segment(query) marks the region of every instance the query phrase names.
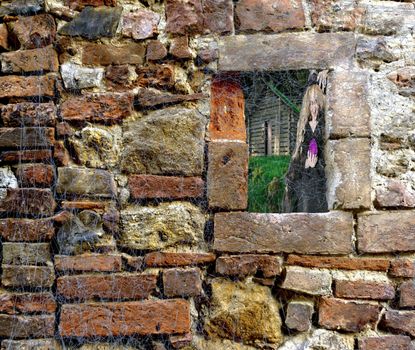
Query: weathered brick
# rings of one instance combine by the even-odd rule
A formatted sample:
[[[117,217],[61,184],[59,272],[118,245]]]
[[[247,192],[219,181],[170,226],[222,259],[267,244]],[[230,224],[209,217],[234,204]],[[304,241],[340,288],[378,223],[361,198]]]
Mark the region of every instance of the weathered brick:
[[[171,40],[169,52],[175,57],[181,59],[187,59],[192,58],[192,52],[189,47],[188,37],[186,36],[179,36],[181,37],[174,38]]]
[[[307,331],[311,328],[311,320],[314,310],[314,306],[312,302],[300,301],[290,301],[288,304],[286,314],[285,323],[289,329],[298,331],[302,332]]]
[[[35,71],[53,72],[57,72],[59,69],[58,55],[51,45],[43,48],[29,50],[15,51],[1,54],[1,62],[2,72],[7,73],[36,72]]]
[[[57,291],[58,295],[66,299],[73,300],[93,300],[97,298],[102,299],[114,300],[131,299],[144,299],[150,296],[156,290],[157,275],[143,274],[123,273],[121,274],[87,274],[72,276],[62,276],[57,279]]]
[[[358,215],[358,222],[357,233],[358,249],[360,253],[374,253],[408,251],[415,251],[415,241],[413,238],[415,234],[415,217],[411,211],[395,211],[389,212],[366,213]]]
[[[407,336],[401,335],[387,335],[389,336],[367,337],[358,339],[358,349],[361,350],[412,350],[411,342],[411,338]]]
[[[162,252],[152,252],[145,255],[144,263],[148,267],[172,267],[187,266],[202,265],[208,264],[214,262],[216,258],[215,254],[209,253],[184,253]]]
[[[352,252],[353,219],[351,214],[333,211],[329,213],[293,213],[288,215],[280,214],[230,213],[219,213],[215,215],[215,234],[214,249],[223,252],[252,253],[280,253],[278,252],[313,254],[347,254]]]
[[[131,197],[134,199],[157,198],[166,198],[177,199],[202,197],[204,193],[204,181],[199,177],[181,177],[167,176],[145,175],[130,175],[128,182]]]
[[[86,65],[93,65],[91,66],[101,65],[105,66],[110,65],[118,65],[129,64],[140,65],[144,63],[145,53],[145,46],[140,43],[128,43],[124,46],[118,46],[116,51],[113,46],[102,44],[91,43],[84,46],[82,53],[82,63]]]
[[[136,40],[144,39],[152,37],[153,35],[157,33],[157,26],[160,20],[160,14],[144,9],[138,9],[131,13],[126,13],[122,18],[122,27],[121,31],[123,36],[132,38]]]
[[[182,102],[187,101],[194,101],[207,98],[207,95],[203,93],[187,94],[174,94],[167,92],[161,92],[153,89],[149,89],[143,88],[138,92],[137,96],[137,100],[140,106],[145,107],[153,107],[155,106]]]
[[[390,283],[361,280],[352,281],[346,280],[335,280],[335,296],[340,298],[351,299],[363,299],[386,300],[392,300],[395,296],[395,291],[394,287]]]
[[[96,7],[101,6],[116,6],[117,2],[116,0],[66,0],[65,3],[71,8],[75,10],[80,10],[84,8],[86,6],[92,6]]]
[[[4,290],[0,290],[0,312],[8,314],[19,314],[42,313],[54,313],[56,310],[56,303],[54,298],[52,294],[47,292],[39,293],[19,293],[9,292]]]
[[[84,122],[88,121],[108,123],[112,123],[117,122],[131,115],[132,111],[132,95],[126,94],[117,95],[113,94],[102,94],[92,95],[93,94],[79,97],[70,97],[61,104],[60,108],[60,112],[63,119],[69,122]]]
[[[382,271],[387,272],[390,264],[390,260],[385,258],[365,258],[333,257],[316,256],[306,255],[298,255],[290,254],[287,259],[286,264],[291,265],[296,265],[306,267],[325,268],[332,269],[355,270]]]
[[[197,34],[203,32],[203,11],[202,4],[201,0],[191,0],[187,1],[183,0],[168,0],[166,4],[166,31],[173,34]]]
[[[31,287],[48,288],[52,286],[55,278],[53,266],[26,266],[6,265],[2,265],[3,272],[2,277],[2,284],[7,287]]]
[[[69,153],[65,146],[65,144],[63,140],[57,140],[54,145],[53,154],[53,158],[56,166],[68,166],[71,158]]]
[[[237,3],[235,9],[237,29],[241,31],[271,31],[276,32],[288,29],[299,29],[305,27],[305,17],[303,7],[301,1],[297,0],[294,1],[284,0],[277,1],[273,0],[242,0]]]
[[[1,344],[1,350],[61,350],[61,347],[55,339],[30,339],[28,340],[3,340]]]
[[[384,315],[380,323],[380,327],[388,330],[394,333],[403,334],[407,334],[413,337],[415,336],[415,311],[407,311],[387,310]]]
[[[55,267],[56,271],[65,272],[65,273],[70,272],[117,272],[121,271],[122,263],[121,259],[121,255],[89,254],[80,254],[82,255],[69,256],[59,255],[55,255],[54,260]]]
[[[209,132],[209,138],[212,140],[238,140],[246,142],[246,133],[244,104],[244,95],[241,87],[237,80],[231,76],[220,78],[214,79],[211,86],[211,96]]]
[[[27,128],[0,128],[0,148],[12,148],[37,147],[51,147],[54,143],[54,128],[34,127],[29,127]]]
[[[44,126],[54,126],[56,119],[56,107],[52,102],[46,103],[41,103],[21,102],[23,103],[12,104],[8,104],[1,107],[1,116],[5,127],[23,127],[37,126],[35,127]]]
[[[316,295],[330,295],[331,293],[332,278],[330,273],[328,271],[324,271],[292,266],[288,266],[286,269],[286,275],[284,281],[281,286],[281,288],[295,291],[307,294]]]
[[[47,240],[51,240],[54,235],[55,230],[53,226],[53,221],[49,219],[34,220],[30,219],[14,219],[11,218],[7,219],[0,219],[0,233],[3,239],[7,241],[11,241],[15,242],[20,241],[37,242]]]
[[[358,332],[366,328],[367,326],[373,329],[378,319],[381,309],[378,305],[365,303],[360,303],[332,298],[322,298],[319,307],[319,325],[325,328],[336,330],[341,330],[351,332]]]
[[[329,136],[335,138],[352,136],[367,137],[370,135],[370,110],[367,100],[368,96],[367,89],[367,74],[363,72],[339,71],[335,71],[329,75],[329,83],[327,89],[328,118],[326,118],[328,124]]]
[[[17,166],[16,171],[16,176],[23,187],[49,187],[53,185],[54,179],[54,168],[52,165],[42,164],[35,164],[21,164]]]
[[[106,209],[108,205],[108,203],[102,201],[84,200],[78,200],[80,201],[74,200],[76,201],[62,201],[61,204],[62,209],[80,209],[82,210],[87,209],[91,209],[93,210],[98,209],[98,210],[102,209]]]
[[[24,338],[33,338],[52,337],[54,336],[55,316],[54,314],[48,315],[35,315],[31,316],[21,315],[6,315],[0,314],[0,336],[3,337],[15,339]]]
[[[18,17],[18,20],[13,22],[8,23],[9,33],[15,42],[20,43],[21,48],[30,49],[44,47],[52,44],[56,35],[56,27],[54,19],[50,14],[41,14],[39,15],[24,17]]]
[[[211,33],[228,33],[233,31],[233,23],[234,25],[233,16],[233,5],[232,0],[204,0],[203,3],[204,27],[205,30]]]
[[[135,271],[140,271],[144,270],[144,257],[142,256],[131,256],[127,254],[123,254],[123,259],[126,265],[130,270]]]
[[[59,330],[61,336],[66,337],[74,336],[79,337],[114,336],[124,336],[136,334],[141,335],[182,333],[186,333],[190,332],[190,307],[188,302],[184,300],[160,300],[156,301],[142,301],[118,303],[92,303],[62,306]]]
[[[163,64],[159,65],[153,65],[142,67],[140,66],[136,67],[137,78],[136,82],[139,86],[146,87],[153,87],[160,88],[164,89],[173,88],[175,81],[175,67],[170,64]]]
[[[6,163],[11,163],[32,162],[45,161],[49,162],[52,158],[52,151],[44,149],[42,150],[34,150],[12,151],[4,151],[0,153],[0,161]]]
[[[53,195],[50,189],[38,189],[32,188],[12,189],[8,188],[7,191],[7,195],[5,199],[0,202],[0,212],[7,213],[13,213],[38,216],[49,216],[53,214],[56,207],[56,203]]]
[[[148,43],[147,48],[146,55],[146,59],[150,61],[159,60],[165,58],[167,55],[167,50],[165,46],[158,40],[153,40]]]
[[[163,275],[163,280],[164,294],[168,297],[183,297],[196,296],[202,293],[202,282],[199,268],[192,268],[190,269],[172,269],[164,270]]]
[[[175,349],[182,349],[186,347],[186,346],[190,346],[193,339],[193,335],[190,333],[182,335],[174,335],[170,336],[170,342],[174,350]]]
[[[208,163],[207,186],[207,195],[210,208],[218,208],[230,210],[241,210],[246,209],[248,202],[248,145],[240,142],[210,142],[208,148]]]
[[[243,35],[222,37],[219,41],[219,70],[233,72],[263,70],[267,71],[297,69],[325,69],[333,67],[341,62],[350,61],[355,52],[355,39],[353,33],[313,33],[290,33],[267,35],[262,34],[252,35]]]
[[[2,245],[3,249],[3,259],[1,263],[11,265],[43,265],[51,261],[50,247],[49,243],[8,243],[4,242]]]
[[[55,83],[56,79],[54,75],[43,75],[41,76],[4,76],[0,77],[0,98],[24,97],[43,96],[53,97],[55,93]]]
[[[5,23],[1,23],[0,26],[0,48],[6,49],[6,51],[9,47],[8,40],[8,32],[7,27]]]
[[[239,276],[243,276],[259,274],[266,278],[273,277],[281,274],[282,268],[282,258],[277,256],[263,255],[234,255],[232,256],[221,256],[216,261],[216,272],[222,275]]]
[[[58,179],[56,192],[63,195],[69,194],[80,195],[86,195],[100,197],[112,197],[115,193],[115,183],[112,174],[105,170],[71,167],[58,168]]]
[[[398,258],[391,261],[391,265],[389,270],[389,274],[394,277],[411,277],[411,278],[415,277],[415,260],[411,259]]]
[[[400,297],[399,306],[402,307],[415,307],[415,280],[410,280],[412,281],[407,281],[402,283],[399,288],[400,292]]]

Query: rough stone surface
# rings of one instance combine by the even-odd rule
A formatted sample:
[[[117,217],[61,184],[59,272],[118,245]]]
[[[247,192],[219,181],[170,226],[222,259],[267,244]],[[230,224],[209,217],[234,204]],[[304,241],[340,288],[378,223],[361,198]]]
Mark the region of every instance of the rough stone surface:
[[[53,185],[54,179],[54,170],[53,166],[45,164],[35,163],[29,164],[21,164],[17,166],[16,171],[16,175],[22,187],[49,187]]]
[[[8,188],[6,198],[0,201],[0,212],[5,213],[12,213],[37,216],[49,216],[53,214],[56,207],[56,203],[50,189],[38,189],[34,188],[14,189]]]
[[[175,269],[164,270],[163,275],[163,288],[164,294],[168,297],[187,297],[198,296],[202,291],[202,286],[201,273],[198,268],[184,269],[179,269],[175,268]]]
[[[6,340],[2,341],[1,349],[4,350],[61,350],[61,348],[57,341],[53,339],[31,339],[29,340]]]
[[[121,220],[123,229],[121,235],[121,244],[127,247],[144,250],[154,250],[171,247],[178,245],[196,246],[203,244],[203,235],[205,222],[205,218],[200,209],[194,205],[184,202],[173,202],[171,203],[161,203],[160,205],[152,207],[148,206],[131,206],[126,209],[121,211]]]
[[[11,15],[29,15],[38,13],[44,9],[44,0],[12,0],[10,1],[3,1],[0,8],[0,17]]]
[[[212,33],[227,33],[232,32],[233,28],[233,5],[231,0],[204,0],[203,3],[204,25],[205,30]]]
[[[399,252],[415,251],[415,242],[413,238],[415,234],[415,218],[412,212],[408,211],[395,211],[393,212],[384,212],[361,214],[358,217],[358,227],[357,232],[358,248],[359,252],[364,253]]]
[[[149,42],[147,46],[146,57],[147,60],[153,61],[162,59],[166,57],[168,52],[167,51],[166,47],[158,40],[154,40]]]
[[[257,255],[254,254],[250,255],[244,255],[222,256],[216,259],[216,272],[222,275],[237,276],[243,277],[243,276],[259,274],[266,278],[274,277],[281,274],[282,270],[282,258],[277,256],[263,255]]]
[[[115,184],[112,173],[102,170],[73,167],[63,167],[58,169],[58,173],[57,192],[62,195],[70,194],[77,195],[85,195],[110,198],[115,194]]]
[[[245,71],[268,70],[307,69],[313,68],[318,69],[324,69],[347,62],[354,54],[355,39],[353,34],[349,33],[323,33],[319,34],[311,33],[287,33],[285,34],[245,36],[241,35],[224,37],[219,40],[219,69],[223,71]]]
[[[285,323],[289,329],[298,331],[302,332],[310,330],[311,325],[311,320],[314,310],[314,306],[312,302],[298,301],[292,301],[288,303],[286,314]]]
[[[2,265],[2,285],[8,287],[30,287],[49,288],[53,285],[55,277],[53,266],[26,266],[6,265]]]
[[[141,335],[161,334],[186,333],[190,331],[190,308],[188,302],[184,300],[160,300],[156,301],[141,301],[118,303],[90,303],[74,305],[62,305],[61,318],[59,329],[60,335],[65,337],[69,336],[86,337],[100,336]]]
[[[2,245],[3,249],[3,255],[2,263],[12,265],[43,265],[51,262],[51,258],[50,247],[48,243],[8,243],[4,242]]]
[[[215,215],[215,234],[214,249],[223,252],[254,253],[254,252],[263,253],[275,252],[321,254],[349,254],[352,249],[351,243],[353,220],[351,214],[339,212],[332,212],[321,214],[315,214],[295,213],[286,215],[282,214],[227,213],[219,213]]]
[[[415,277],[415,260],[411,259],[407,259],[399,258],[391,261],[390,269],[389,270],[389,274],[394,277]]]
[[[105,299],[118,301],[130,299],[136,300],[148,298],[156,290],[157,275],[146,275],[127,273],[121,274],[86,274],[74,276],[62,276],[57,279],[57,293],[60,297],[71,300],[92,300],[96,299],[101,300]]]
[[[55,315],[35,315],[31,316],[21,315],[6,315],[0,314],[0,336],[3,337],[16,339],[25,338],[40,338],[45,337],[49,338],[54,336],[54,329]]]
[[[162,252],[151,252],[145,256],[144,260],[146,267],[173,267],[186,266],[203,265],[211,263],[215,261],[216,257],[214,254],[208,253],[184,253]]]
[[[283,336],[281,332],[281,320],[279,314],[279,304],[273,297],[269,288],[257,285],[252,283],[244,284],[241,282],[233,282],[223,279],[215,279],[212,283],[212,295],[210,309],[209,319],[205,326],[206,332],[212,336],[218,336],[223,338],[234,337],[241,339],[245,343],[252,343],[258,340],[266,341],[275,344],[280,345],[283,340]]]
[[[198,198],[203,196],[205,187],[203,179],[199,177],[182,177],[147,175],[131,175],[128,181],[131,197],[134,199],[157,198],[175,199],[192,198]]]
[[[4,49],[8,49],[9,46],[8,41],[8,32],[7,27],[5,23],[1,23],[0,26],[0,48]]]
[[[54,143],[54,128],[34,127],[28,127],[26,128],[0,128],[0,148],[10,148],[33,147],[51,147]]]
[[[293,1],[285,0],[280,1],[270,0],[265,0],[261,1],[255,0],[242,0],[237,3],[235,9],[237,29],[241,31],[269,31],[276,32],[288,29],[299,29],[305,27],[305,17],[303,7],[301,1],[297,0]]]
[[[381,322],[381,327],[398,334],[407,334],[413,337],[415,336],[415,311],[407,311],[387,310],[384,315]]]
[[[370,143],[369,139],[343,139],[329,141],[326,147],[325,152],[327,179],[328,202],[329,208],[340,209],[355,209],[370,208],[371,204],[371,175],[370,170],[371,158]]]
[[[124,148],[121,160],[121,169],[130,173],[144,173],[158,175],[166,174],[192,176],[201,175],[203,170],[204,134],[206,119],[195,110],[180,108],[170,108],[149,113],[146,117],[124,125]]]
[[[39,76],[4,76],[0,77],[0,98],[24,97],[43,96],[53,97],[55,93],[55,76],[50,74],[51,75]]]
[[[24,127],[39,126],[54,126],[56,119],[56,108],[54,104],[50,102],[46,103],[40,103],[23,102],[15,104],[8,104],[1,107],[1,116],[5,127],[19,127],[26,126]]]
[[[192,58],[192,52],[189,47],[188,37],[186,36],[181,36],[176,38],[172,39],[169,51],[170,53],[171,54],[177,58],[181,59],[185,59]]]
[[[67,89],[79,89],[95,87],[101,86],[100,85],[104,75],[104,68],[93,68],[83,67],[79,65],[68,62],[61,65],[61,74],[64,84]]]
[[[49,162],[52,158],[52,154],[51,150],[34,150],[12,151],[4,151],[0,153],[0,161],[7,163],[33,162],[38,162],[36,161],[45,162]]]
[[[17,188],[18,186],[18,181],[10,167],[6,166],[7,167],[0,167],[0,200],[4,200],[7,196],[7,188]]]
[[[56,52],[51,45],[43,48],[4,53],[1,56],[1,62],[2,72],[7,73],[36,72],[34,71],[51,72],[57,72],[59,68],[58,57]]]
[[[37,242],[45,240],[50,240],[54,235],[54,229],[52,220],[48,219],[39,220],[25,219],[8,219],[0,219],[0,233],[3,239],[7,241],[15,242],[20,241]]]
[[[145,46],[140,43],[126,43],[125,45],[119,46],[115,51],[113,46],[102,44],[89,43],[83,48],[82,59],[82,63],[85,65],[101,65],[106,66],[111,65],[135,64],[139,65],[144,62],[145,52]]]
[[[82,10],[82,12],[70,22],[64,25],[59,31],[60,34],[72,36],[81,36],[91,40],[97,39],[101,37],[112,37],[115,33],[121,17],[122,8],[118,7],[116,8],[102,7],[94,8],[88,6]]]
[[[167,19],[166,27],[166,31],[173,34],[195,34],[203,32],[203,11],[202,4],[201,0],[188,0],[190,1],[182,0],[168,0],[166,4],[166,21]]]
[[[0,290],[0,312],[8,314],[21,314],[44,313],[54,313],[56,310],[56,303],[54,297],[51,293],[46,292],[38,293],[19,293]]]
[[[86,6],[91,6],[95,7],[104,6],[116,6],[117,2],[117,0],[66,0],[66,4],[68,4],[72,9],[79,10],[83,9]]]
[[[399,289],[400,291],[400,295],[399,306],[402,307],[415,307],[415,280],[410,280],[412,281],[407,281],[401,284]]]
[[[395,290],[392,284],[382,282],[378,282],[361,280],[355,281],[339,280],[335,280],[335,296],[339,298],[352,299],[364,299],[387,300],[392,300],[395,296]]]
[[[330,295],[331,293],[332,278],[330,273],[327,271],[323,271],[319,270],[309,269],[301,267],[290,266],[286,268],[286,275],[284,281],[281,286],[281,288],[296,291],[302,293],[314,295]]]
[[[352,337],[346,336],[336,332],[323,329],[316,329],[309,335],[300,334],[287,340],[282,347],[277,350],[299,350],[297,349],[306,350],[354,350],[354,338]]]
[[[248,175],[248,145],[240,142],[210,142],[208,148],[208,161],[207,192],[208,202],[210,208],[219,208],[229,210],[242,210],[246,208],[248,203],[248,185],[247,181]]]
[[[54,263],[56,271],[65,272],[74,272],[72,271],[81,272],[117,272],[121,271],[122,263],[121,259],[121,255],[115,254],[111,255],[97,254],[83,254],[74,256],[54,255]]]
[[[148,89],[141,89],[137,95],[137,99],[140,105],[144,107],[151,107],[187,101],[194,101],[206,98],[207,97],[204,93],[188,94],[173,94],[166,92],[161,92],[154,89],[150,88]]]
[[[160,15],[154,12],[147,10],[140,10],[142,9],[123,15],[122,20],[122,34],[127,37],[131,37],[136,40],[144,39],[152,37],[157,31],[157,26],[160,20]]]
[[[388,335],[390,336],[367,337],[358,339],[358,346],[359,350],[376,350],[380,349],[385,350],[411,350],[412,348],[411,342],[411,338],[407,336],[401,335]]]
[[[374,304],[360,303],[332,298],[323,298],[320,303],[319,308],[319,325],[325,328],[336,330],[341,330],[351,332],[358,332],[368,327],[372,329],[374,328],[379,316],[381,310],[379,306]]]

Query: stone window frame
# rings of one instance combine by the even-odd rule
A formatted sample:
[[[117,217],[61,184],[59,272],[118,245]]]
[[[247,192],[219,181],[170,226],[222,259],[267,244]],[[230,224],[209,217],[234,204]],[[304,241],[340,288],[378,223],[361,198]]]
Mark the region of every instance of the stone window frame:
[[[306,213],[261,214],[247,212],[248,148],[246,141],[245,117],[240,106],[241,91],[221,85],[213,77],[210,102],[211,113],[208,131],[208,159],[207,192],[209,208],[216,212],[214,221],[215,229],[214,249],[219,252],[236,253],[271,252],[331,254],[347,254],[353,251],[354,218],[353,212],[372,209],[370,110],[367,100],[367,90],[368,74],[358,68],[356,58],[356,35],[352,33],[308,33],[259,34],[227,36],[219,39],[218,76],[264,70],[271,71],[313,69],[329,69],[326,111],[326,137],[325,156],[329,213]],[[290,233],[304,231],[304,225],[309,231],[309,237],[301,237],[300,242],[293,242]],[[313,253],[313,238],[327,242],[316,246]],[[342,248],[332,246],[328,240],[340,241]],[[247,247],[241,249],[241,242]],[[252,234],[251,240],[245,238]],[[283,240],[289,240],[288,245]]]

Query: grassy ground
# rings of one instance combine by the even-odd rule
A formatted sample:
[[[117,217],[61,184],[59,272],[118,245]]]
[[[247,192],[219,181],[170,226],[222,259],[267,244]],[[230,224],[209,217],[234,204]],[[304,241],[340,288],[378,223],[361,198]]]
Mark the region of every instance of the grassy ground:
[[[248,199],[248,211],[253,212],[265,213],[268,212],[281,212],[281,205],[284,192],[284,176],[288,168],[290,160],[290,156],[257,156],[249,158]]]

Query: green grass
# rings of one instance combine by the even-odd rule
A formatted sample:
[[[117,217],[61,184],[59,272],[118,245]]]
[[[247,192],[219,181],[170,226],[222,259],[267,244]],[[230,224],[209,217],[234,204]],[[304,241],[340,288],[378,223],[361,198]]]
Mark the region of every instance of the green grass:
[[[254,156],[249,159],[248,197],[248,211],[261,213],[274,212],[280,212],[284,191],[284,177],[286,172],[287,172],[290,160],[290,156]]]

